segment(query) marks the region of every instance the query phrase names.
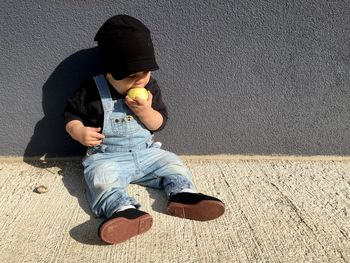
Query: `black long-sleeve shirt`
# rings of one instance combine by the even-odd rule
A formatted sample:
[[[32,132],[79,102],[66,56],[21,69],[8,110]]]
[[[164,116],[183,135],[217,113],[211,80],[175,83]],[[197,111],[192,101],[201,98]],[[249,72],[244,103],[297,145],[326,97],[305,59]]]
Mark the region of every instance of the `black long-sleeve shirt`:
[[[104,113],[100,96],[97,87],[93,78],[91,78],[82,82],[71,98],[67,102],[64,112],[65,122],[66,124],[73,120],[80,120],[85,126],[94,127],[101,127],[103,130]],[[145,87],[147,89],[151,92],[153,97],[152,106],[153,109],[158,111],[163,117],[163,122],[160,128],[159,127],[156,131],[163,129],[166,124],[168,117],[167,110],[165,105],[162,99],[161,92],[156,80],[152,77],[149,82]],[[107,81],[111,95],[113,100],[124,99],[124,96],[122,95]]]

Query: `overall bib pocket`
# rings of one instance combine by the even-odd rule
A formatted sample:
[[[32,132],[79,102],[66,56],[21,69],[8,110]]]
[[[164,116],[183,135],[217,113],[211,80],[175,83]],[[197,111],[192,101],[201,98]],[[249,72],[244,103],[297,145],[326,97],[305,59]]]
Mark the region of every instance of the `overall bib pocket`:
[[[138,132],[141,128],[140,124],[137,122],[136,117],[135,115],[131,115],[123,113],[112,113],[110,117],[110,121],[112,130],[115,135],[119,136],[123,136],[132,134]]]

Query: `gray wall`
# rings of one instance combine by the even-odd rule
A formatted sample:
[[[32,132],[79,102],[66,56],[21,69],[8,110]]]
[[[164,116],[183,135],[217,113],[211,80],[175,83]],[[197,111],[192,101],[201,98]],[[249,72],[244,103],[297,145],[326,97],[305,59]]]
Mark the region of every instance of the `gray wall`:
[[[70,139],[64,131],[62,113],[66,99],[74,91],[81,80],[100,72],[97,54],[93,38],[100,25],[112,15],[123,13],[138,17],[152,30],[160,70],[154,74],[163,89],[164,100],[168,104],[170,119],[165,130],[157,134],[157,139],[163,142],[165,148],[180,154],[261,154],[348,155],[350,151],[349,69],[350,61],[350,1],[250,1],[246,0],[226,1],[95,1],[59,1],[36,0],[32,1],[1,1],[0,65],[1,125],[0,135],[1,155],[48,156],[68,156],[82,154],[82,148]]]

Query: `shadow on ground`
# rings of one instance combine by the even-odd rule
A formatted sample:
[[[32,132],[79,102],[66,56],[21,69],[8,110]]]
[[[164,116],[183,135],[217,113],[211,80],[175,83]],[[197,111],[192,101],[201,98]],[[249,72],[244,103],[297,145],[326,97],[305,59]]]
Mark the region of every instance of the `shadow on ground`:
[[[98,234],[98,228],[103,219],[97,218],[91,211],[85,195],[86,191],[86,186],[83,174],[83,169],[80,161],[54,161],[26,160],[26,163],[38,168],[44,169],[48,169],[52,167],[59,167],[58,175],[62,177],[62,181],[69,194],[74,197],[75,197],[79,205],[84,212],[89,215],[90,219],[82,224],[78,225],[70,230],[69,233],[72,238],[80,243],[94,245],[102,245],[106,244],[99,239]]]
[[[91,211],[86,198],[86,186],[83,173],[83,168],[80,161],[56,161],[34,160],[26,160],[26,163],[42,169],[48,169],[52,167],[59,167],[58,175],[62,177],[62,181],[69,194],[74,197],[75,197],[80,207],[90,218],[89,220],[72,228],[69,232],[70,236],[79,243],[91,245],[107,245],[98,238],[98,229],[104,218],[97,218]],[[149,195],[150,200],[153,201],[151,206],[153,211],[164,214],[166,214],[167,204],[167,199],[164,191],[147,187],[145,188]]]
[[[152,207],[153,210],[159,213],[167,214],[166,213],[167,206],[167,202],[168,202],[165,194],[164,191],[156,189],[150,188],[146,188],[146,189],[149,194],[149,198],[153,200],[155,200],[154,201],[151,207]]]

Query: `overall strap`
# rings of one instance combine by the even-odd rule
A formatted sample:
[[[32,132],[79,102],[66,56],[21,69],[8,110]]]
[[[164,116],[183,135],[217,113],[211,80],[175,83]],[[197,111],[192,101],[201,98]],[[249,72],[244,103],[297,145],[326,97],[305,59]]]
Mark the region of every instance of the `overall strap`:
[[[113,109],[114,103],[112,99],[111,95],[107,81],[104,76],[104,75],[100,74],[102,75],[95,76],[94,79],[100,95],[103,109],[104,113],[104,117],[103,128],[102,134],[106,132],[106,126],[108,123],[109,116]]]
[[[103,106],[104,108],[105,106],[105,104],[109,104],[112,102],[112,98],[110,93],[109,88],[107,81],[104,76],[104,75],[100,74],[102,75],[95,76],[94,79],[95,82],[99,92]]]

